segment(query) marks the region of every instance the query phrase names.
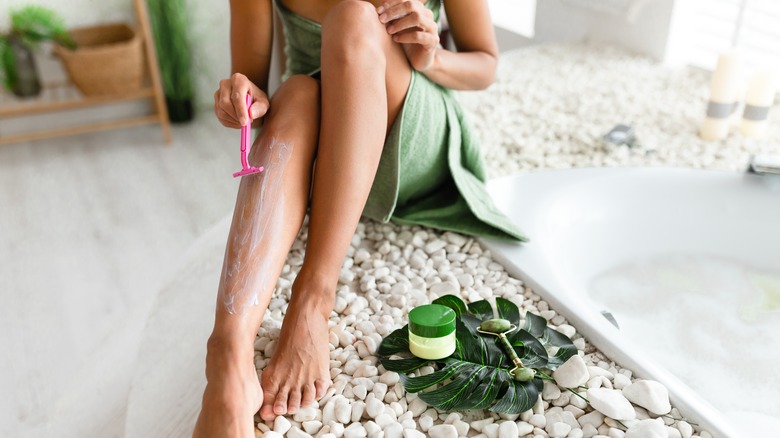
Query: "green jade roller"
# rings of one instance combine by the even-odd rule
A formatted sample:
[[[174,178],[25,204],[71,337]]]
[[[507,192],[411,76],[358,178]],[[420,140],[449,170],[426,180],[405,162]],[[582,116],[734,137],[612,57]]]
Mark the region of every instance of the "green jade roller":
[[[517,329],[515,325],[504,319],[497,318],[483,321],[477,329],[478,333],[497,336],[505,350],[512,360],[515,367],[508,372],[513,376],[515,380],[524,382],[529,381],[534,378],[536,372],[532,369],[525,367],[505,335]]]

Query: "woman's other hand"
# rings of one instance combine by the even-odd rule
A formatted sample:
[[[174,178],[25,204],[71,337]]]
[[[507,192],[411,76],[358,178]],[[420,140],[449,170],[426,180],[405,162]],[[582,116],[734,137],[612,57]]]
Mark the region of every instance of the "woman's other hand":
[[[220,81],[218,90],[214,93],[214,110],[217,117],[223,126],[234,128],[239,128],[250,123],[246,106],[246,94],[249,93],[252,97],[253,102],[250,108],[251,116],[252,120],[256,120],[264,116],[269,107],[269,101],[267,95],[244,75],[240,73],[234,73],[229,79],[225,79]]]
[[[420,72],[424,72],[434,64],[435,56],[439,43],[438,24],[434,21],[432,11],[426,8],[422,0],[387,0],[376,9],[380,20],[386,27],[394,42],[401,43],[412,67]]]

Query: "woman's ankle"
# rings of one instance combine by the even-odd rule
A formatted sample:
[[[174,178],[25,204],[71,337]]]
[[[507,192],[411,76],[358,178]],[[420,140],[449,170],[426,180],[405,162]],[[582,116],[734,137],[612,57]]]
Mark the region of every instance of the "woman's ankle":
[[[228,358],[231,360],[241,358],[253,359],[253,350],[254,336],[250,337],[244,333],[238,334],[231,334],[224,332],[218,332],[214,331],[207,341],[207,360],[210,358]]]
[[[309,309],[314,309],[319,310],[327,319],[335,304],[335,294],[338,278],[325,275],[319,272],[312,272],[302,269],[296,278],[294,283],[290,305],[303,306]]]

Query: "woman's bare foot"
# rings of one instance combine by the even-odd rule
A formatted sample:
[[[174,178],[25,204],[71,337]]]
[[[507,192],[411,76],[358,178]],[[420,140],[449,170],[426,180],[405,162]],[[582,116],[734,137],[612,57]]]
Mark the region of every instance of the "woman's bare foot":
[[[209,343],[206,365],[207,384],[202,401],[202,407],[193,434],[193,438],[254,438],[254,415],[260,408],[263,398],[262,390],[253,361],[253,348],[251,343],[240,348],[233,348],[230,344],[234,342],[221,342],[212,338]]]
[[[264,396],[260,413],[263,419],[269,421],[280,415],[296,413],[301,406],[305,407],[322,398],[331,384],[329,368],[329,335],[328,320],[333,304],[334,294],[311,289],[299,275],[293,288],[293,295],[286,312],[277,346],[270,362],[262,372],[262,385]]]

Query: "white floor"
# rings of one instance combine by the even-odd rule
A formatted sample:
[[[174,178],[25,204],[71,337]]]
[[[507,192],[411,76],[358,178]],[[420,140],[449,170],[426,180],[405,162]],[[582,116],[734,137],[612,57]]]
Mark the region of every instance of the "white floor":
[[[166,274],[173,270],[181,253],[208,229],[231,213],[238,183],[230,174],[239,167],[238,132],[221,127],[206,113],[190,125],[174,127],[174,145],[165,146],[157,126],[0,147],[0,347],[3,359],[0,364],[0,437],[110,437],[123,435],[128,395],[143,329]]]

